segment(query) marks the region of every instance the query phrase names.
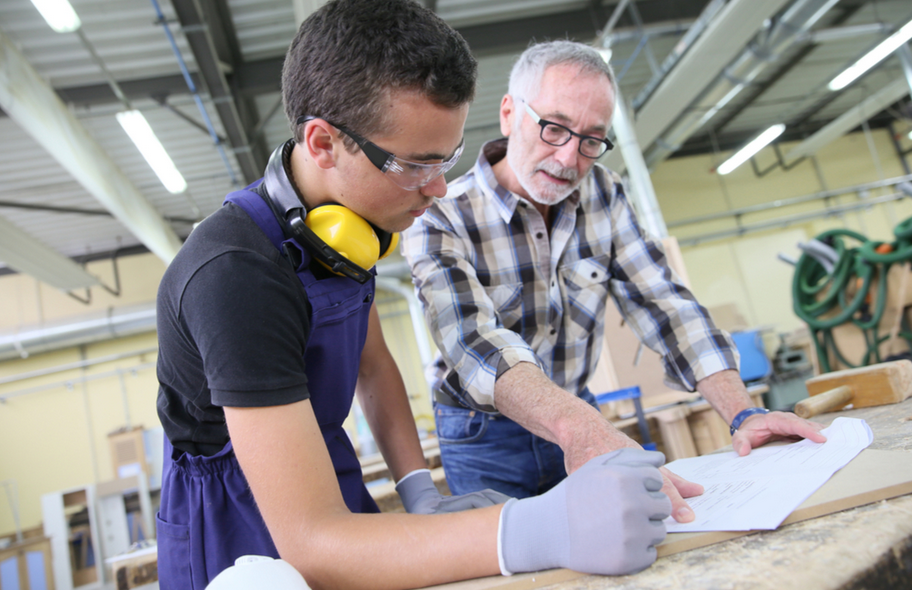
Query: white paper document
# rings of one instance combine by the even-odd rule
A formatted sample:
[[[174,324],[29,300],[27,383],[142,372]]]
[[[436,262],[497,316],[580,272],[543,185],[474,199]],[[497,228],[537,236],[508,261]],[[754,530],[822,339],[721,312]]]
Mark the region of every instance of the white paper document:
[[[705,490],[701,496],[686,499],[696,515],[694,522],[681,524],[668,517],[665,522],[668,532],[774,530],[791,512],[873,441],[873,433],[864,420],[840,417],[822,432],[827,438],[826,443],[815,443],[806,439],[791,444],[753,449],[747,457],[739,457],[734,451],[678,460],[666,465],[669,470],[686,479],[704,486]]]

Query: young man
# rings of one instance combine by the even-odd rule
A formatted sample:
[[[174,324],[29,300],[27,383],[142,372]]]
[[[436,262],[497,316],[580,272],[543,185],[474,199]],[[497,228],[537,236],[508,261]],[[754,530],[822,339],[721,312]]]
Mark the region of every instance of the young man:
[[[519,498],[543,493],[595,456],[615,449],[639,446],[603,419],[586,384],[595,368],[602,347],[606,301],[611,297],[644,343],[664,356],[667,379],[682,389],[698,390],[733,428],[733,447],[742,455],[773,438],[798,436],[822,442],[819,427],[789,414],[755,409],[737,373],[737,349],[671,271],[660,245],[642,232],[616,178],[595,161],[612,146],[606,138],[615,104],[614,77],[608,65],[593,48],[566,40],[530,46],[516,62],[499,112],[503,139],[485,144],[472,171],[450,185],[450,198],[435,204],[405,235],[404,246],[433,337],[443,356],[437,362],[435,415],[443,465],[453,494],[489,487]],[[701,487],[664,472],[676,520],[691,521],[694,515],[683,498],[702,493]]]
[[[166,273],[159,290],[159,414],[167,436],[161,510],[158,515],[159,573],[162,589],[200,589],[243,554],[281,557],[298,569],[313,588],[411,588],[486,575],[560,567],[605,574],[631,573],[652,564],[670,506],[661,492],[661,454],[629,449],[596,457],[563,485],[540,498],[518,501],[491,492],[459,497],[440,497],[427,472],[402,380],[382,337],[374,296],[373,263],[395,243],[393,233],[406,229],[447,191],[443,175],[462,153],[464,120],[474,92],[476,66],[463,39],[432,13],[411,0],[335,0],[305,20],[286,57],[282,91],[295,138],[275,151],[261,181],[228,196],[225,205],[196,228]],[[358,460],[342,427],[356,393],[409,514],[380,514],[363,485]],[[333,240],[320,230],[321,219],[340,217]]]

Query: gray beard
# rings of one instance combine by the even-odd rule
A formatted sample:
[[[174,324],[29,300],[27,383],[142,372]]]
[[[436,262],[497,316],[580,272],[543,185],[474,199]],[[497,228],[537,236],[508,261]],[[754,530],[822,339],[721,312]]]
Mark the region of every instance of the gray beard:
[[[533,176],[539,169],[555,177],[570,181],[570,185],[560,192],[544,195],[534,188],[531,180],[515,172],[521,169],[521,163],[516,155],[508,149],[507,154],[507,159],[520,185],[526,192],[530,199],[542,205],[551,206],[560,203],[577,189],[581,181],[576,170],[562,167],[558,164],[544,159],[532,172]]]

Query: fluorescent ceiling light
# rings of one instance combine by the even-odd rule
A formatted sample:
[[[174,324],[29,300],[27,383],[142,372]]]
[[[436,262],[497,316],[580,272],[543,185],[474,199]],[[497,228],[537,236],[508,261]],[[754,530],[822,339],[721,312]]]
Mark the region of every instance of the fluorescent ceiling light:
[[[832,91],[841,90],[872,67],[891,54],[898,48],[907,42],[912,36],[912,20],[878,45],[855,63],[833,79],[827,87]]]
[[[140,111],[136,110],[118,112],[116,118],[168,191],[177,194],[186,190],[187,184]]]
[[[69,0],[31,0],[33,4],[54,31],[60,33],[72,32],[76,30],[81,26],[81,22],[78,16],[68,1]]]
[[[777,124],[770,127],[716,168],[716,170],[720,175],[725,175],[731,172],[754,155],[784,132],[786,126],[783,124]]]

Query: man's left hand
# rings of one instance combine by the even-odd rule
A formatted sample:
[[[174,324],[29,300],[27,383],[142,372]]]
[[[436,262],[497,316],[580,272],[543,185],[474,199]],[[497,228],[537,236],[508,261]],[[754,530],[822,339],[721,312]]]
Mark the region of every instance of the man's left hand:
[[[790,413],[776,411],[765,414],[757,414],[746,418],[732,437],[732,447],[739,456],[747,456],[752,449],[775,440],[796,440],[805,438],[815,442],[822,443],[826,441],[826,437],[820,433],[823,425],[806,420]]]

